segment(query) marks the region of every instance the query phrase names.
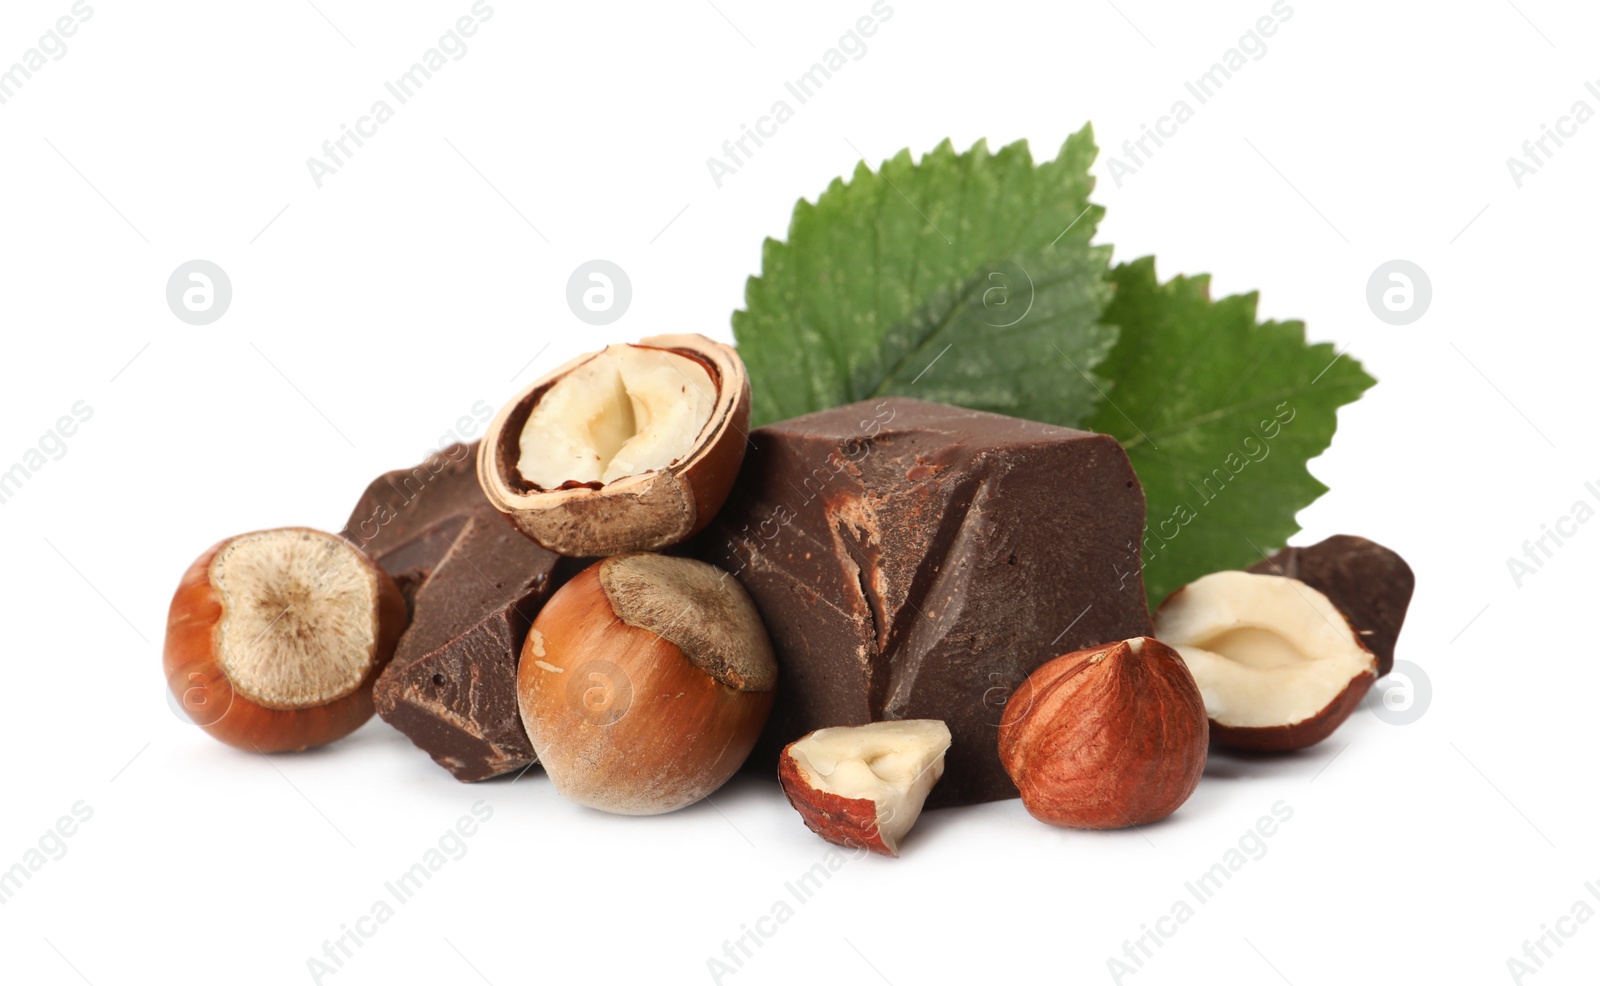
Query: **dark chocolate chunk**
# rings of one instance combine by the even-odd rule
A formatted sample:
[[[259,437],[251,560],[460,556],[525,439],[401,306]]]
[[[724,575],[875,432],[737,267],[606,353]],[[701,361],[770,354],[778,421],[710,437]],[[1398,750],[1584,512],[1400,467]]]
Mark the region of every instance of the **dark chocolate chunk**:
[[[372,482],[353,510],[343,535],[363,549],[395,580],[410,607],[418,588],[455,542],[470,515],[489,504],[476,479],[477,443],[452,445],[437,452],[416,467],[387,472]]]
[[[1414,590],[1415,577],[1409,565],[1394,551],[1364,538],[1337,534],[1309,547],[1287,547],[1247,569],[1252,572],[1293,577],[1324,594],[1349,620],[1378,661],[1378,676],[1387,675],[1393,667],[1395,646]]]
[[[753,764],[771,767],[781,746],[816,728],[890,719],[934,718],[945,721],[953,736],[943,778],[928,802],[935,807],[1018,796],[997,755],[998,726],[1010,693],[1046,660],[1088,646],[1150,633],[1138,556],[1144,521],[1144,496],[1122,447],[1111,437],[904,398],[887,398],[816,413],[756,430],[735,492],[697,550],[738,577],[757,603],[780,659],[777,702]]]
[[[346,531],[404,586],[413,610],[412,623],[399,642],[395,657],[376,682],[374,697],[378,713],[461,781],[477,781],[527,767],[536,757],[519,718],[516,683],[517,663],[530,623],[556,583],[559,558],[516,532],[483,496],[475,474],[475,446],[453,446],[414,469],[387,473],[368,487]]]

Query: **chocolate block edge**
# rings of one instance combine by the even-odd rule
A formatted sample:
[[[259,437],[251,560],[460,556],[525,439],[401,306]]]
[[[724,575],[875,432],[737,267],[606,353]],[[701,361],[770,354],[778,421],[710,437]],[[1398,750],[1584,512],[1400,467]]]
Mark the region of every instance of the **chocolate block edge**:
[[[756,601],[781,656],[778,707],[746,769],[774,776],[781,747],[813,729],[901,718],[941,718],[954,733],[945,776],[929,795],[929,808],[1017,797],[1018,792],[998,760],[998,727],[1006,700],[1038,665],[1075,649],[1151,633],[1137,552],[1144,526],[1144,496],[1122,446],[1107,436],[910,399],[892,398],[823,411],[758,429],[731,502],[697,546],[696,554],[734,573]]]
[[[526,633],[539,608],[561,580],[562,560],[521,535],[491,506],[477,482],[475,445],[456,445],[434,453],[417,466],[383,473],[368,486],[352,512],[345,534],[401,584],[413,620],[373,689],[377,714],[462,782],[479,781],[520,769],[535,762],[535,754],[522,726],[516,702],[516,667]]]

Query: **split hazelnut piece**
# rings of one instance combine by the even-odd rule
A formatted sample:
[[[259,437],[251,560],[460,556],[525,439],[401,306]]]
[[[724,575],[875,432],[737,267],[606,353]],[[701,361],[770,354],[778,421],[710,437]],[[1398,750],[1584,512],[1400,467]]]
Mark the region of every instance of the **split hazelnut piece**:
[[[1296,579],[1228,570],[1206,576],[1171,594],[1154,615],[1155,634],[1178,650],[1200,686],[1215,737],[1221,745],[1254,751],[1289,751],[1311,746],[1328,737],[1357,707],[1377,675],[1378,661],[1348,620],[1326,595]]]
[[[559,794],[590,807],[619,814],[658,814],[691,805],[722,786],[744,762],[763,727],[772,706],[778,669],[770,642],[752,601],[737,581],[712,565],[686,558],[637,553],[610,557],[583,570],[552,596],[532,623],[517,670],[520,715],[538,758]]]
[[[1030,813],[1048,824],[1081,829],[1112,829],[1147,824],[1172,815],[1197,788],[1206,761],[1208,729],[1206,713],[1199,688],[1177,652],[1157,639],[1139,637],[1085,649],[1059,657],[1038,668],[1009,698],[999,732],[999,755]]]
[[[1349,535],[1334,535],[1312,546],[1289,546],[1248,568],[1250,572],[1295,578],[1323,594],[1342,612],[1377,659],[1379,678],[1388,674],[1393,667],[1395,648],[1415,586],[1414,573],[1402,557],[1391,549],[1367,539]]]
[[[745,453],[750,410],[750,388],[744,365],[734,349],[699,335],[662,335],[608,348],[573,360],[531,385],[499,411],[490,425],[479,452],[479,480],[489,500],[527,536],[560,555],[588,557],[659,549],[677,544],[707,526],[730,493]]]
[[[788,799],[808,827],[828,842],[897,857],[900,842],[919,817],[928,794],[943,774],[945,754],[951,743],[951,734],[944,721],[924,719],[882,721],[856,726],[833,727],[816,730],[786,746],[779,760],[779,777]]]
[[[338,536],[303,527],[254,532],[222,541],[200,556],[186,572],[171,604],[164,648],[164,665],[169,685],[191,720],[215,738],[235,747],[262,752],[298,751],[325,744],[353,732],[373,715],[372,683],[392,655],[408,620],[405,603],[393,580],[354,545]]]

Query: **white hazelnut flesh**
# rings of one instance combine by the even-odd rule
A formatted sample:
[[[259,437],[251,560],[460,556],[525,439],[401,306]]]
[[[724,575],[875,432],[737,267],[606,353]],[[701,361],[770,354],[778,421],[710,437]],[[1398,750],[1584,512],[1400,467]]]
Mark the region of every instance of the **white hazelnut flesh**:
[[[703,529],[725,502],[739,473],[748,439],[750,400],[749,377],[735,349],[700,335],[662,335],[581,356],[531,384],[502,408],[490,424],[479,449],[478,474],[485,496],[525,535],[553,552],[572,557],[597,557],[635,551],[654,551],[677,544]]]
[[[1225,746],[1262,751],[1283,751],[1303,748],[1324,740],[1357,706],[1376,677],[1377,661],[1348,620],[1324,594],[1297,580],[1278,576],[1231,571],[1210,574],[1173,593],[1158,609],[1154,618],[1154,636],[1180,653],[1200,688],[1216,741]]]
[[[520,436],[519,471],[527,481],[548,491],[570,483],[610,483],[629,476],[666,468],[691,452],[714,411],[716,386],[702,364],[666,350],[613,345],[553,384],[530,414]]]
[[[780,757],[779,776],[788,798],[810,828],[827,841],[844,846],[865,848],[884,855],[897,856],[900,842],[919,817],[928,794],[943,774],[945,754],[951,743],[951,733],[942,720],[885,721],[817,730],[788,745]]]

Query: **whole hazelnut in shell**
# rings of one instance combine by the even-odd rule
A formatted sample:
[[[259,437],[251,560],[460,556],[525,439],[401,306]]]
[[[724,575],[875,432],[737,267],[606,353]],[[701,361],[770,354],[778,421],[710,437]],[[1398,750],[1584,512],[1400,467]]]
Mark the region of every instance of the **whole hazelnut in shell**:
[[[521,717],[540,763],[560,794],[583,805],[618,814],[657,814],[688,806],[716,790],[745,762],[773,705],[777,668],[770,640],[751,600],[737,580],[712,565],[686,558],[637,553],[609,557],[583,570],[550,598],[533,622],[517,670]]]
[[[203,553],[187,570],[170,606],[163,660],[170,689],[187,716],[211,736],[232,746],[264,753],[303,750],[329,743],[354,731],[374,714],[373,683],[392,655],[409,619],[405,603],[394,581],[354,544],[338,536],[304,527],[253,532],[224,540]]]
[[[1057,658],[1038,668],[1009,699],[999,731],[999,755],[1030,813],[1049,824],[1080,829],[1111,829],[1147,824],[1171,815],[1196,789],[1207,757],[1208,723],[1200,691],[1181,657],[1167,645],[1146,636],[1077,651]]]

